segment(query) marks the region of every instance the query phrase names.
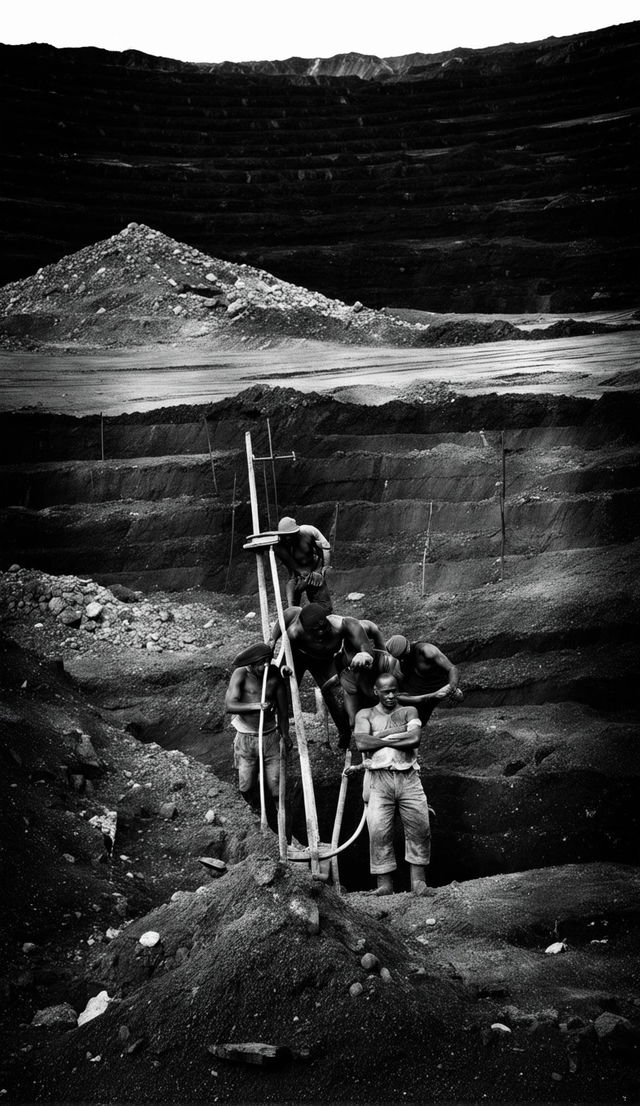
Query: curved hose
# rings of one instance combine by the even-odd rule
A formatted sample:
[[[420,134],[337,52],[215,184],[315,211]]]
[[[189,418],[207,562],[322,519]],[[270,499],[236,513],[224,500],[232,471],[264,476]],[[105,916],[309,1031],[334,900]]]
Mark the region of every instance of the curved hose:
[[[366,818],[366,804],[363,811],[361,820],[357,828],[351,837],[344,843],[335,850],[325,853],[319,853],[317,858],[321,861],[329,859],[343,851],[353,843],[362,831]],[[309,862],[309,856],[294,856],[289,857],[290,860],[296,862]]]

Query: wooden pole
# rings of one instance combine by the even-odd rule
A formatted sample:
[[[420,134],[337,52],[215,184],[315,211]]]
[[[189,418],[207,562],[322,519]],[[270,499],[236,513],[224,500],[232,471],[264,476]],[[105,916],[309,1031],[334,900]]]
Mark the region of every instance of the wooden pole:
[[[278,520],[279,516],[277,485],[272,440],[269,417],[267,420],[267,426],[272,473],[274,492],[274,497],[276,520]]]
[[[339,507],[339,503],[336,501],[333,521],[330,529],[329,540],[332,551],[332,559],[335,548],[337,531]]]
[[[266,463],[263,463],[262,467],[263,477],[265,496],[265,501],[267,513],[267,522],[269,530],[273,529],[272,528],[271,519],[269,503],[269,497],[267,481],[266,467]]]
[[[319,850],[319,836],[317,814],[308,747],[299,693],[290,641],[286,630],[275,555],[272,547],[269,547],[269,557],[278,617],[285,653],[286,664],[291,671],[291,694],[301,773],[308,843],[311,865],[312,876],[320,877]]]
[[[422,570],[422,581],[421,594],[424,598],[425,590],[425,582],[426,564],[427,556],[430,555],[431,547],[431,526],[433,506],[433,501],[430,501],[428,523],[426,539],[423,553]]]
[[[236,494],[236,473],[234,472],[232,499],[231,533],[230,542],[229,559],[224,589],[226,593],[228,587],[233,555],[233,551],[235,524]]]
[[[211,444],[211,443],[207,418],[202,419],[204,422],[208,446],[209,455],[215,492],[217,495],[218,489]]]
[[[266,814],[265,787],[264,744],[264,726],[265,708],[263,705],[266,701],[266,691],[269,667],[269,662],[265,666],[263,677],[258,737],[259,765],[259,785],[261,817],[261,831],[264,835],[268,830],[268,826]]]
[[[281,735],[280,740],[279,783],[278,822],[279,856],[281,860],[287,860],[286,810],[286,788],[287,766],[287,751],[284,739]]]
[[[248,473],[253,531],[257,535],[260,529],[252,445],[250,432],[246,431],[245,440]],[[270,632],[266,585],[264,564],[261,552],[256,552],[256,561],[261,618],[263,637],[266,642],[269,638]]]
[[[502,478],[500,490],[501,535],[500,570],[500,579],[502,582],[504,575],[504,564],[506,537],[505,514],[506,482],[506,456],[504,436],[504,431],[501,431],[501,438],[502,466]]]
[[[348,784],[348,777],[342,774],[340,788],[331,841],[331,850],[334,854],[331,860],[331,869],[334,886],[338,894],[342,893],[339,875],[339,868],[336,850],[338,845],[344,811]],[[344,768],[350,767],[352,756],[350,750],[346,750]]]

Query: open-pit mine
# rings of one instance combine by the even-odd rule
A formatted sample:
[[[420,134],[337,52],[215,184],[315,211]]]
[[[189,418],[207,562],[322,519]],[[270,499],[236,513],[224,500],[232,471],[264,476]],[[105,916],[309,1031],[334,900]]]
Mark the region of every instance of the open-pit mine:
[[[638,308],[630,281],[633,235],[616,227],[633,198],[626,158],[638,112],[629,67],[638,24],[565,40],[442,57],[331,59],[311,76],[303,62],[211,69],[140,57],[4,46],[0,54],[24,127],[4,153],[15,191],[6,287],[0,288],[0,755],[0,852],[3,868],[0,1094],[20,1103],[637,1102],[640,1088],[639,656],[640,420]],[[421,775],[432,811],[433,853],[425,895],[412,895],[399,824],[394,895],[374,897],[360,778],[347,785],[337,863],[317,868],[309,841],[307,755],[322,850],[331,842],[346,755],[307,673],[287,768],[285,845],[239,797],[224,696],[238,652],[263,637],[256,553],[247,536],[273,532],[283,515],[317,526],[331,541],[333,610],[438,646],[459,669],[463,701],[434,710],[420,746]],[[36,195],[44,164],[52,170],[46,232]],[[206,119],[226,144],[217,163],[204,157]],[[71,230],[70,213],[91,180],[101,185]],[[69,124],[54,134],[44,123],[58,113]],[[596,126],[610,148],[593,153]],[[304,166],[300,130],[310,117]],[[217,187],[215,221],[205,215]]]

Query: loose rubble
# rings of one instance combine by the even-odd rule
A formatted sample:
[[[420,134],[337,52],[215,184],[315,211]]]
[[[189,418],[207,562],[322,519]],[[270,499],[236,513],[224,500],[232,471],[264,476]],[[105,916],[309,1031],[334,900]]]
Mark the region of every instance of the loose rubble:
[[[178,340],[191,341],[205,338],[233,345],[243,343],[264,348],[283,340],[315,338],[355,344],[419,345],[429,326],[419,323],[410,323],[356,303],[351,305],[286,282],[261,269],[216,259],[145,225],[131,223],[119,233],[38,270],[34,275],[0,288],[0,344],[7,348],[39,348],[51,344],[82,348],[143,346]]]
[[[103,587],[91,579],[72,576],[57,576],[12,564],[7,572],[0,573],[0,624],[23,645],[36,646],[47,656],[66,651],[78,653],[102,652],[126,647],[152,653],[174,650],[193,654],[199,648],[214,649],[221,644],[222,620],[212,608],[201,603],[155,603],[141,593],[115,584],[113,588]]]

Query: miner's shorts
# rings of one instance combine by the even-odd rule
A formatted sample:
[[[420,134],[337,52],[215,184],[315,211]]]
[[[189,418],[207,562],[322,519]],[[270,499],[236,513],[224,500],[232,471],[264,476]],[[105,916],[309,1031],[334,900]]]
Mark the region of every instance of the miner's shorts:
[[[237,732],[233,740],[234,758],[234,766],[239,772],[238,787],[241,792],[248,792],[259,780],[259,749],[258,734]],[[274,729],[263,734],[263,746],[265,785],[271,795],[277,798],[279,787],[280,736],[278,730]]]
[[[370,872],[375,875],[384,874],[395,870],[397,866],[393,845],[394,831],[394,817],[397,808],[403,825],[405,836],[405,858],[408,863],[426,866],[430,863],[431,837],[427,799],[417,770],[412,768],[407,770],[372,769],[367,771],[369,796],[367,807],[367,820],[370,842]]]

